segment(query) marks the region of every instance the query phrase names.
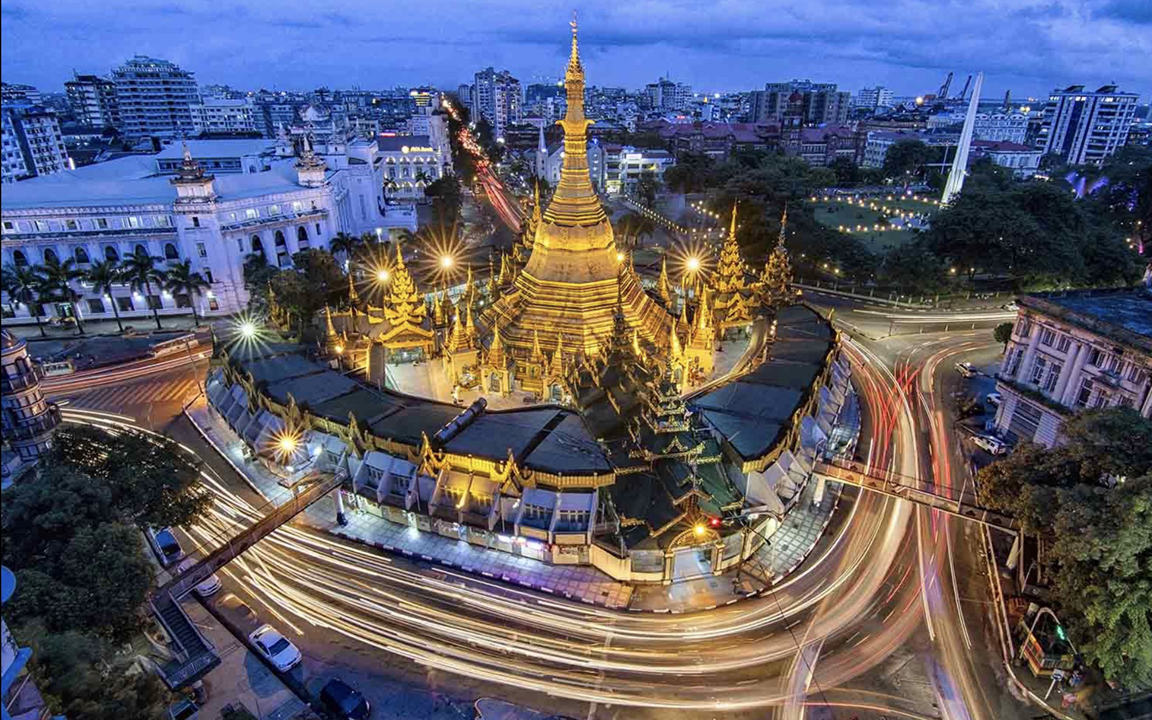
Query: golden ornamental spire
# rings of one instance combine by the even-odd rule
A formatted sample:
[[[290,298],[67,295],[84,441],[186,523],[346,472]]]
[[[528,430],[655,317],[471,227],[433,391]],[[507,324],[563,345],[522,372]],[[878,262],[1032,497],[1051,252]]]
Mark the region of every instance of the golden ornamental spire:
[[[737,222],[737,214],[738,202],[734,202],[731,219],[731,223],[730,227],[729,236],[734,238],[736,234]]]
[[[671,325],[670,338],[670,359],[677,360],[682,357],[682,350],[680,341],[676,331],[676,324],[674,321]]]
[[[504,362],[503,346],[501,338],[498,320],[494,320],[493,327],[493,338],[489,348],[489,355],[488,359],[489,363],[495,366],[502,366]]]
[[[396,260],[392,270],[388,291],[384,301],[384,315],[392,325],[408,324],[413,325],[420,325],[426,316],[427,307],[406,267],[402,255],[401,244],[396,242]]]
[[[552,359],[552,374],[558,377],[562,377],[564,373],[563,333],[557,332],[557,347]]]
[[[543,355],[540,343],[538,330],[533,330],[533,345],[531,359],[538,362],[543,359]]]
[[[353,306],[359,304],[360,300],[359,296],[357,292],[353,278],[353,273],[349,270],[347,277],[348,277],[349,291],[349,303]]]
[[[336,333],[332,319],[332,311],[326,304],[325,308],[326,326],[326,337],[330,339],[334,337]]]
[[[670,305],[671,301],[671,292],[668,278],[666,260],[666,255],[662,259],[661,271],[657,283],[657,291],[659,296],[666,306]]]

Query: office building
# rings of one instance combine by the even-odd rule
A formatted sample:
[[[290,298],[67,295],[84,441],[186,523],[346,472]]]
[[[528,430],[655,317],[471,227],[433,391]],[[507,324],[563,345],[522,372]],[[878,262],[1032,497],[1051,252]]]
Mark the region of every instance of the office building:
[[[1146,283],[1143,287],[1114,290],[1094,290],[1042,293],[1020,297],[1018,314],[996,383],[1002,399],[994,420],[997,432],[1010,440],[1036,442],[1050,447],[1058,441],[1062,420],[1081,410],[1124,405],[1135,409],[1145,418],[1152,417],[1152,289]]]
[[[473,120],[485,119],[492,125],[494,138],[502,138],[507,124],[520,122],[522,117],[521,83],[506,70],[497,72],[491,66],[475,74],[472,90],[472,109]]]
[[[678,111],[683,111],[691,106],[693,98],[692,91],[689,85],[676,83],[666,78],[660,78],[657,82],[646,85],[645,90],[649,106],[654,109]]]
[[[793,94],[799,94],[802,124],[811,126],[832,123],[844,123],[847,119],[850,102],[850,93],[839,91],[835,83],[814,83],[809,80],[795,80],[785,83],[770,83],[765,85],[765,90],[754,92],[753,113],[753,123],[781,122],[794,101]]]
[[[0,109],[2,117],[2,182],[6,183],[60,172],[71,167],[55,112],[42,106],[23,103],[6,103]]]
[[[262,133],[264,126],[263,122],[258,121],[257,112],[252,103],[246,99],[206,99],[201,102],[189,106],[194,132],[200,135],[217,135]]]
[[[123,318],[146,318],[154,305],[162,315],[190,314],[194,302],[201,317],[239,312],[248,306],[242,267],[248,254],[262,255],[272,266],[289,267],[296,252],[308,248],[326,248],[335,234],[387,233],[394,229],[416,230],[415,208],[410,205],[385,205],[383,191],[385,163],[375,140],[355,139],[317,147],[285,137],[283,141],[223,140],[189,141],[174,175],[166,152],[155,156],[133,155],[11,185],[1,194],[3,266],[38,265],[51,258],[73,258],[81,270],[102,259],[117,262],[131,254],[145,253],[161,259],[161,268],[187,259],[209,283],[208,292],[196,297],[159,293],[147,298],[122,285],[107,297],[77,282],[79,312],[89,319],[113,319],[112,302]],[[4,323],[33,323],[32,309],[3,295]],[[67,314],[70,308],[52,304],[44,308],[43,317]],[[213,164],[211,173],[195,158],[197,153]],[[258,141],[271,144],[266,150],[254,146]]]
[[[43,99],[39,90],[33,86],[24,84],[2,82],[0,85],[0,102],[8,103],[13,102],[17,103],[40,104]]]
[[[1116,85],[1105,85],[1093,92],[1084,90],[1083,85],[1074,85],[1051,93],[1044,109],[1042,124],[1037,142],[1045,153],[1058,156],[1071,165],[1093,164],[1099,165],[1126,143],[1135,115],[1138,97],[1135,93],[1119,92]]]
[[[382,134],[376,139],[384,165],[383,177],[390,181],[387,196],[389,200],[396,199],[407,201],[423,200],[425,187],[451,171],[451,156],[443,139],[434,144],[431,135],[406,135]]]
[[[200,102],[197,86],[192,73],[184,70],[169,61],[137,55],[113,71],[121,123],[120,129],[127,137],[145,137],[149,136],[170,137],[193,134],[195,130],[190,106]]]
[[[66,92],[74,117],[78,123],[96,128],[115,127],[119,126],[119,110],[115,83],[109,79],[93,75],[82,75],[76,74],[73,79],[65,83]]]

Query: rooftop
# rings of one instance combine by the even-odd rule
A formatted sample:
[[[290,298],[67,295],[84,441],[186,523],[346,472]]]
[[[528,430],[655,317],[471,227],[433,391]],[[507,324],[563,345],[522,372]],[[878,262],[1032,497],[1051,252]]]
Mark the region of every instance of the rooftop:
[[[235,158],[248,155],[258,155],[273,149],[276,143],[275,139],[227,139],[205,140],[190,140],[186,141],[189,150],[193,158],[198,160],[203,159]],[[183,156],[183,143],[172,143],[152,157],[156,160],[180,160]],[[244,101],[236,101],[242,105]]]
[[[1085,329],[1146,353],[1152,353],[1152,289],[1144,287],[1131,288],[1056,292],[1025,295],[1019,298],[1020,305],[1043,314],[1059,318],[1075,326]]]

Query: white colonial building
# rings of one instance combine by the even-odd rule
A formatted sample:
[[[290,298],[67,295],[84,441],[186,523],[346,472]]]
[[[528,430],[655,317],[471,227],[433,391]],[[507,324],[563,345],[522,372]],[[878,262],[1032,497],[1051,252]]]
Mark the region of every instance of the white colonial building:
[[[123,286],[104,296],[79,282],[75,288],[83,294],[77,308],[63,302],[43,308],[42,316],[69,315],[77,311],[88,319],[112,319],[112,302],[125,318],[146,316],[155,304],[162,314],[188,314],[194,301],[202,315],[232,314],[245,308],[248,298],[243,281],[243,264],[249,253],[263,254],[272,265],[290,266],[293,253],[305,248],[325,248],[335,234],[387,233],[394,228],[417,229],[414,206],[385,207],[382,192],[384,161],[374,141],[356,140],[341,145],[338,155],[306,142],[296,156],[285,156],[285,147],[254,154],[253,140],[190,141],[174,175],[166,162],[170,153],[129,156],[11,185],[2,195],[2,262],[4,266],[38,265],[48,258],[72,258],[82,270],[101,260],[120,261],[132,253],[145,253],[161,259],[160,267],[187,259],[212,285],[203,298],[169,297],[158,289],[147,299]],[[31,309],[3,295],[4,322],[32,322]],[[219,173],[208,171],[195,159],[198,147],[211,157]]]
[[[1083,409],[1127,405],[1152,418],[1152,288],[1143,287],[1135,289],[1074,291],[1025,295],[1018,299],[1020,309],[996,385],[1003,398],[995,418],[996,431],[1011,440],[1038,442],[1050,447],[1057,442],[1064,417]]]
[[[430,135],[408,135],[380,134],[376,141],[380,155],[383,159],[384,179],[388,184],[386,195],[389,200],[398,199],[409,201],[424,199],[424,188],[451,171],[451,154],[446,145],[435,143]]]

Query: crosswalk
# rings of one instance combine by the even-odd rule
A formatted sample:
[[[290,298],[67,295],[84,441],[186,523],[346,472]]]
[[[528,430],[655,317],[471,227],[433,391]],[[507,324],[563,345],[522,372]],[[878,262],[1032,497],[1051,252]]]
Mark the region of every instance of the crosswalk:
[[[170,374],[154,378],[78,391],[71,391],[51,396],[52,401],[63,402],[66,407],[111,412],[132,416],[142,416],[142,412],[150,412],[153,407],[160,405],[181,405],[195,396],[199,391],[200,376],[190,373]]]

